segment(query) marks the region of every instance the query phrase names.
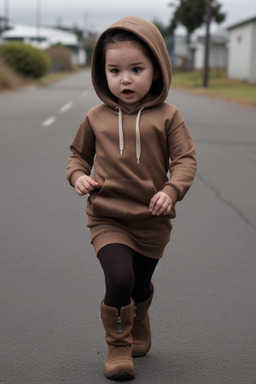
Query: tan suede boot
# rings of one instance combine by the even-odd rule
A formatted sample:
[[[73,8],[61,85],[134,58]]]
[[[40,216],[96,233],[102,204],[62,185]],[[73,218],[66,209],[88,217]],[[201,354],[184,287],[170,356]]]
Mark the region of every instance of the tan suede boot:
[[[133,324],[134,307],[134,303],[132,300],[130,305],[121,308],[119,317],[117,308],[106,306],[102,300],[101,305],[101,317],[106,333],[105,339],[106,339],[108,350],[105,366],[105,375],[108,379],[117,380],[129,380],[134,379],[135,375],[131,349],[132,343],[131,329]]]
[[[136,303],[134,315],[133,326],[131,333],[133,338],[132,351],[132,356],[137,357],[143,356],[150,350],[151,344],[151,333],[150,326],[149,315],[148,311],[151,304],[154,292],[154,288],[152,284],[152,291],[151,295],[148,299],[143,302]]]

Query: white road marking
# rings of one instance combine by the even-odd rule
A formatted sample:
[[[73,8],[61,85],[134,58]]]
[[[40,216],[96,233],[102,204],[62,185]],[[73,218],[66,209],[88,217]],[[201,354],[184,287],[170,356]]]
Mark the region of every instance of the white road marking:
[[[64,113],[70,109],[74,104],[74,101],[69,101],[59,109],[59,113]],[[47,127],[51,126],[57,119],[57,117],[55,116],[51,116],[42,123],[42,126]]]
[[[58,112],[63,113],[69,110],[74,104],[74,102],[72,101],[70,101],[67,103],[58,110],[60,111]]]
[[[42,125],[46,127],[48,127],[52,125],[56,120],[57,118],[55,116],[51,116],[53,117],[50,117],[43,122]]]

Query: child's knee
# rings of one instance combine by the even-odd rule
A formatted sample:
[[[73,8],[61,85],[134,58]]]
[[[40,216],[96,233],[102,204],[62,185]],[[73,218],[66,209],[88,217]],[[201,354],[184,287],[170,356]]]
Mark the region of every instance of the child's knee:
[[[119,275],[113,277],[107,282],[106,283],[106,287],[109,292],[111,291],[112,295],[117,296],[122,296],[122,295],[126,296],[129,295],[130,297],[134,286],[134,276],[130,275],[125,275],[123,276],[119,274]]]

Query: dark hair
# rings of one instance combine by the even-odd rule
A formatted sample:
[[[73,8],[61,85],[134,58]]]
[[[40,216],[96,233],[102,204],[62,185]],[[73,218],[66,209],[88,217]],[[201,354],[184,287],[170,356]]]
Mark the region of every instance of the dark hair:
[[[132,41],[136,42],[141,45],[142,49],[143,50],[145,55],[150,59],[153,64],[155,69],[159,66],[158,65],[155,57],[153,53],[146,43],[143,41],[137,36],[129,31],[116,29],[112,29],[112,30],[107,31],[101,40],[101,43],[103,47],[104,52],[106,47],[109,44],[114,44],[120,42],[128,41]]]
[[[147,44],[136,35],[131,32],[125,30],[119,29],[112,29],[105,32],[100,39],[96,54],[95,61],[96,68],[95,69],[95,74],[97,77],[97,84],[101,84],[101,87],[111,95],[113,96],[108,87],[105,72],[105,56],[106,46],[109,44],[114,44],[120,42],[128,41],[132,41],[137,42],[141,46],[144,53],[151,61],[153,65],[155,70],[159,70],[159,65],[154,54]],[[157,80],[153,80],[151,88],[149,92],[154,95],[159,95],[163,88],[163,82],[162,77],[160,71],[159,72],[159,76]]]

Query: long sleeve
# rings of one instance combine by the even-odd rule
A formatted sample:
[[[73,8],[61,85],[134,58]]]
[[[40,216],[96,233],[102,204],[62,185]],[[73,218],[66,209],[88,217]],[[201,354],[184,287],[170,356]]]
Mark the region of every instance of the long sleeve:
[[[197,167],[195,147],[192,137],[178,110],[167,132],[167,142],[170,159],[169,172],[170,170],[170,177],[169,181],[165,183],[163,191],[169,195],[175,204],[178,201],[182,200],[192,183],[195,176]]]
[[[70,149],[72,153],[69,157],[68,161],[67,170],[66,176],[70,184],[74,186],[74,179],[83,174],[89,175],[91,171],[93,165],[95,153],[95,136],[91,127],[87,115],[82,122],[78,131],[71,144]]]

